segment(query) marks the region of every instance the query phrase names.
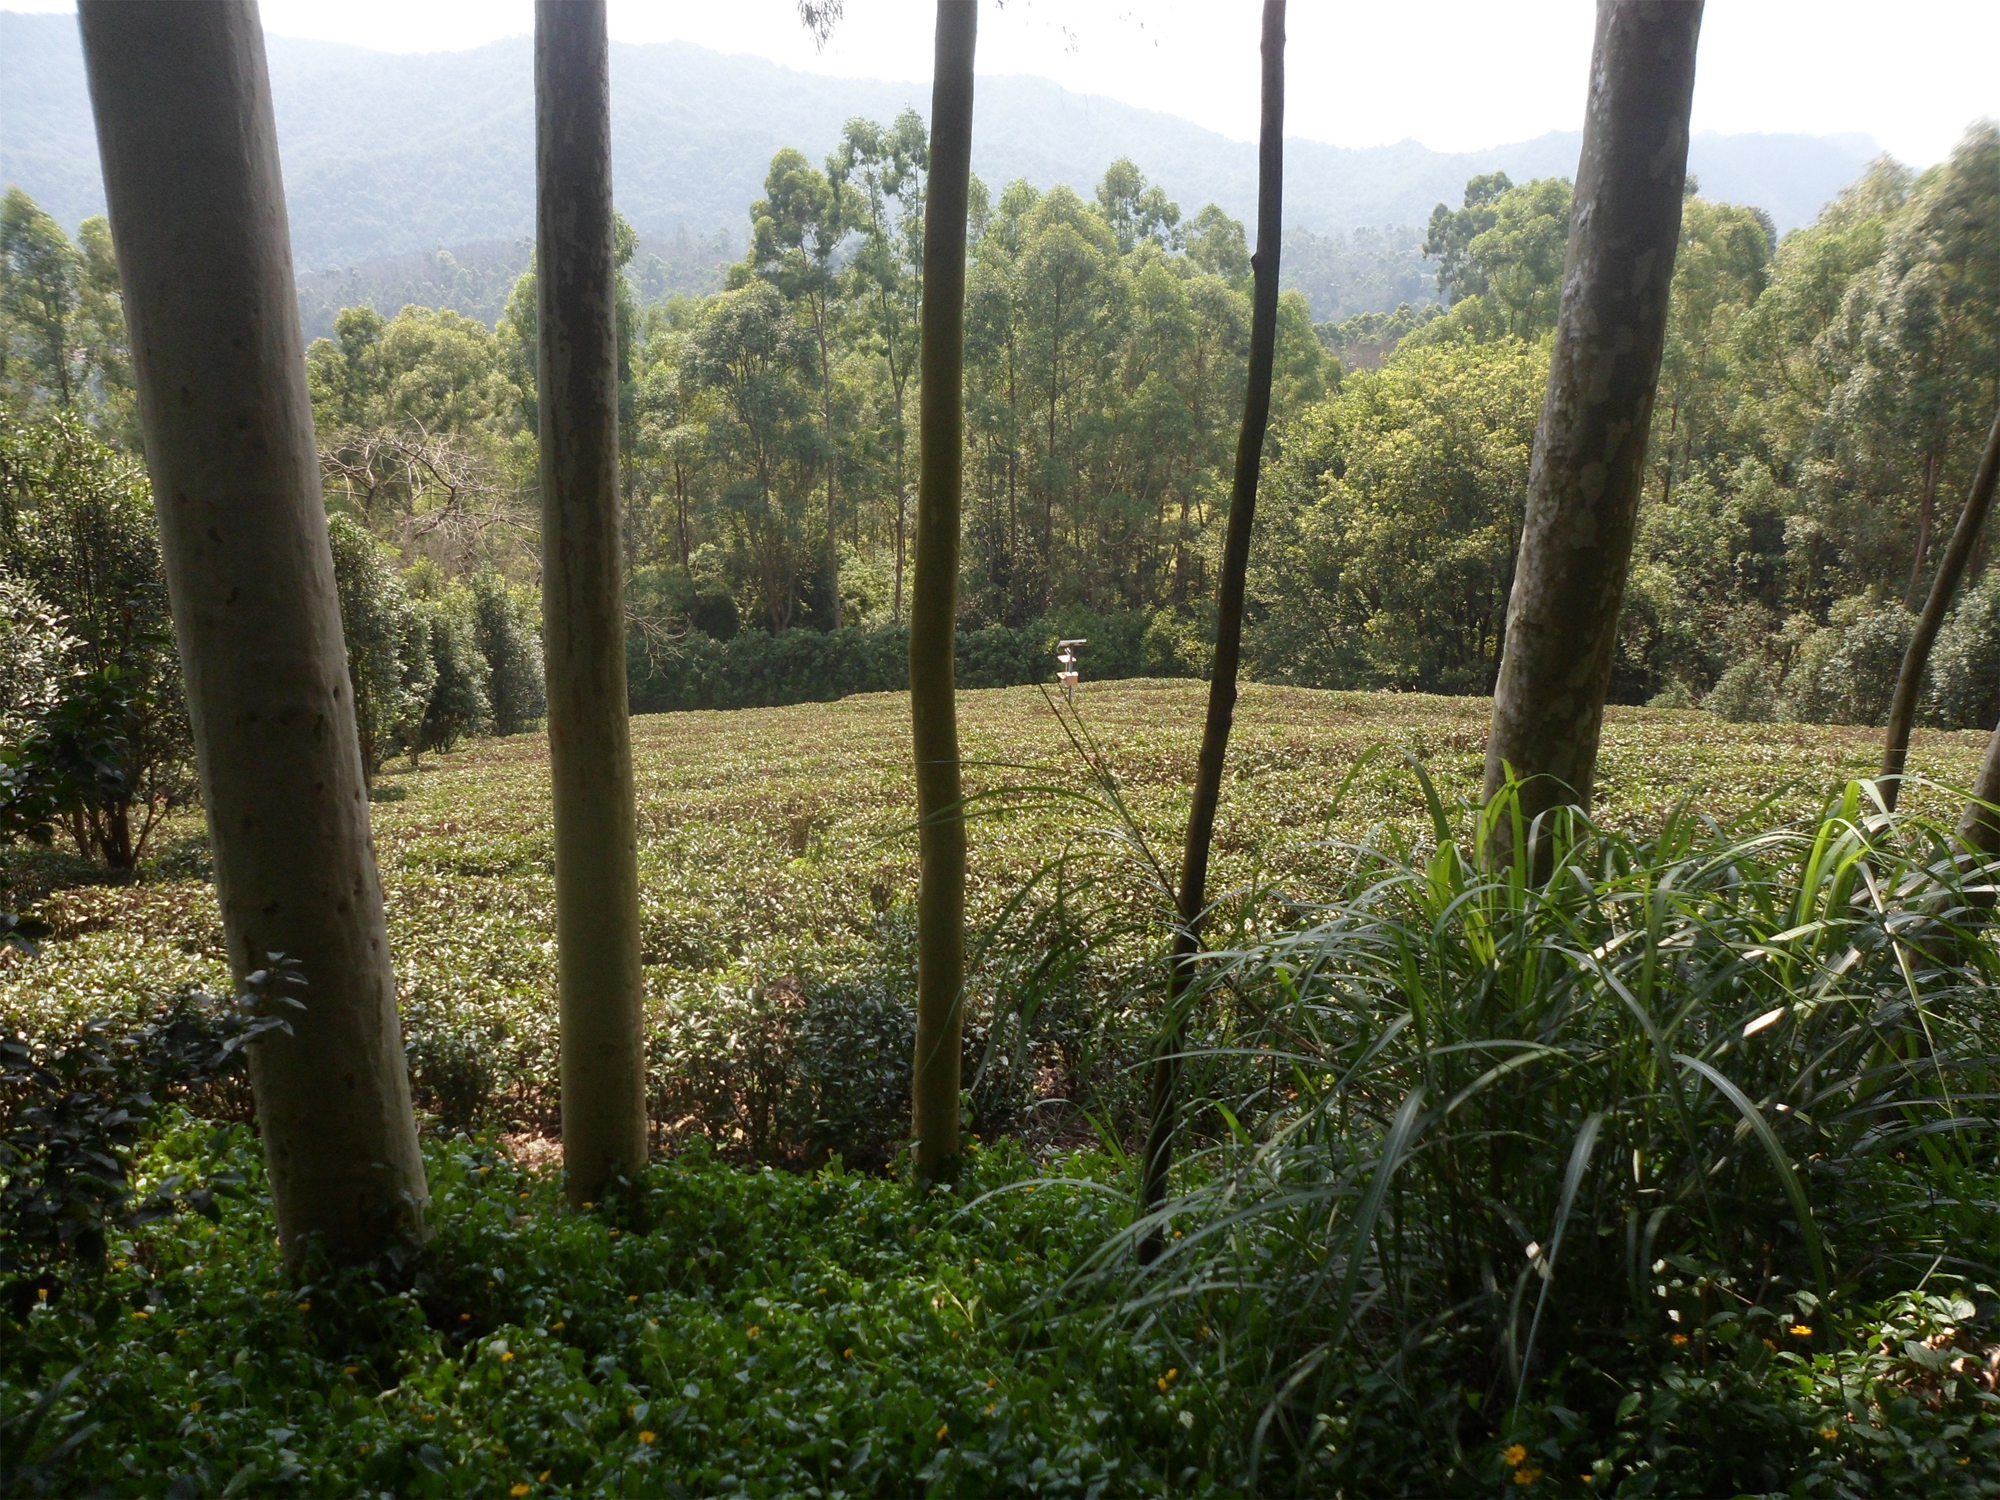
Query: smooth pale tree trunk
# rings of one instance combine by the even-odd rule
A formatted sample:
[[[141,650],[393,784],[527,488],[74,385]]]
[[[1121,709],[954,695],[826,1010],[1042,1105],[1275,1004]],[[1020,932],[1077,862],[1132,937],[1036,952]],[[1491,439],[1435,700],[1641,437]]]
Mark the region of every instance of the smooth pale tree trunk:
[[[215,880],[232,968],[239,981],[283,952],[307,979],[291,1036],[273,1032],[251,1048],[252,1079],[281,1240],[293,1264],[313,1240],[337,1260],[359,1260],[420,1229],[426,1190],[412,1114],[317,457],[263,39],[255,5],[201,0],[168,6],[84,0],[79,17],[172,608],[213,851]]]
[[[1957,829],[1959,836],[1976,851],[1988,856],[2000,854],[2000,725],[1996,725],[1976,776],[1971,798],[1961,814]]]
[[[1979,466],[1946,552],[1933,581],[1902,664],[1886,728],[1879,789],[1886,806],[1893,810],[1897,804],[1924,674],[1949,603],[1964,572],[1991,507],[2000,470],[2000,412],[1996,414]]]
[[[561,1044],[562,1133],[569,1200],[574,1206],[596,1201],[615,1178],[638,1179],[648,1155],[634,787],[630,747],[619,486],[616,278],[609,121],[608,43],[603,0],[537,0],[535,41],[539,426],[543,537],[542,584],[553,807]]]
[[[960,539],[964,425],[963,370],[965,266],[977,13],[975,0],[938,0],[921,312],[920,467],[911,590],[910,639],[911,714],[919,815],[918,992],[913,1094],[914,1172],[921,1183],[952,1178],[959,1160],[959,1098],[965,952],[964,916],[967,850],[955,700],[955,636]]]
[[[1282,226],[1285,0],[1265,0],[1262,17],[1262,66],[1258,209],[1250,351],[1245,405],[1239,435],[1218,591],[1217,631],[1206,717],[1185,836],[1168,989],[1168,1029],[1156,1062],[1142,1188],[1141,1213],[1154,1212],[1162,1202],[1172,1155],[1184,1022],[1180,1014],[1201,940],[1208,864],[1237,692],[1246,573],[1263,448],[1269,420],[1279,294],[1279,262]],[[1156,1229],[1140,1240],[1140,1259],[1151,1262],[1163,1243]]]
[[[1699,0],[1599,0],[1583,137],[1551,370],[1533,452],[1524,530],[1508,611],[1485,766],[1485,795],[1490,801],[1511,774],[1521,779],[1521,811],[1529,818],[1560,804],[1588,808],[1635,527],[1681,220],[1696,49],[1703,8]]]

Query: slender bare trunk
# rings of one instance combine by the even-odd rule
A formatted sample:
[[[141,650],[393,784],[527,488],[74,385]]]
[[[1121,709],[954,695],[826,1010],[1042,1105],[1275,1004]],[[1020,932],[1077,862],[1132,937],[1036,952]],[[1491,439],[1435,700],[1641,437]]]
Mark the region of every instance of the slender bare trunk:
[[[1921,495],[1916,539],[1912,567],[1906,588],[1905,609],[1916,611],[1923,570],[1931,540],[1935,517],[1936,490],[1940,464],[1939,455],[1934,451],[1927,457],[1924,486]]]
[[[1273,381],[1282,226],[1285,0],[1265,0],[1262,17],[1262,66],[1258,212],[1251,335],[1246,397],[1238,442],[1218,593],[1217,631],[1205,725],[1185,837],[1168,989],[1167,1024],[1155,1070],[1142,1190],[1142,1213],[1155,1211],[1162,1201],[1171,1161],[1184,1028],[1180,1013],[1201,941],[1208,863],[1237,691],[1247,562]],[[1141,1260],[1154,1260],[1162,1242],[1157,1228],[1140,1242]]]
[[[215,881],[232,968],[239,981],[283,952],[309,981],[292,1035],[272,1034],[252,1047],[252,1078],[281,1239],[293,1264],[315,1239],[338,1260],[361,1259],[419,1228],[426,1190],[412,1114],[316,450],[264,45],[256,7],[225,2],[158,6],[84,0],[79,16],[166,570],[214,855]]]
[[[616,1175],[636,1178],[647,1163],[647,1138],[634,796],[627,693],[622,561],[617,516],[619,466],[615,259],[609,127],[608,46],[604,0],[537,0],[535,41],[539,329],[540,479],[542,493],[544,625],[553,800],[561,1045],[562,1132],[570,1202],[594,1201]]]
[[[919,964],[913,1111],[916,1177],[925,1182],[951,1178],[959,1161],[959,1095],[965,953],[964,919],[966,848],[955,703],[955,635],[963,473],[963,370],[966,227],[977,21],[976,0],[938,0],[929,189],[925,227],[923,299],[921,307],[920,470],[911,598],[911,711],[920,823]]]
[[[1982,458],[1946,552],[1920,614],[1902,664],[1885,733],[1880,791],[1889,809],[1896,806],[1905,769],[1919,694],[1930,654],[1952,596],[1979,539],[2000,475],[2000,412],[1996,414]]]
[[[1522,811],[1528,818],[1562,803],[1588,807],[1634,532],[1650,421],[1662,356],[1681,216],[1695,56],[1703,8],[1698,0],[1600,0],[1585,124],[1552,366],[1534,450],[1519,562],[1510,600],[1485,768],[1485,796],[1494,797],[1511,774],[1522,781]]]

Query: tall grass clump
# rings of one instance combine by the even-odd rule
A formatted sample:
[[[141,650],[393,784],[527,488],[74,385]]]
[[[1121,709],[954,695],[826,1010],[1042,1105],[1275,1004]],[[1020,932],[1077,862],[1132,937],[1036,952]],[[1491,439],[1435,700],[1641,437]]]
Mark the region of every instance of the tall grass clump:
[[[1525,827],[1512,791],[1456,827],[1420,769],[1433,838],[1407,843],[1390,830],[1341,850],[1348,871],[1330,900],[1282,899],[1283,931],[1242,920],[1190,998],[1184,1132],[1197,1141],[1162,1212],[1129,1232],[1164,1231],[1169,1249],[1148,1272],[1108,1249],[1102,1274],[1131,1276],[1126,1313],[1187,1331],[1189,1361],[1264,1395],[1255,1460],[1279,1488],[1395,1484],[1454,1493],[1487,1462],[1490,1482],[1593,1478],[1592,1494],[1783,1488],[1848,1429],[1806,1430],[1767,1400],[1773,1361],[1792,1361],[1806,1385],[1841,1358],[1843,1310],[1920,1288],[1967,1290],[1961,1319],[1992,1315],[1989,1265],[1996,1256],[1993,949],[1976,925],[1986,893],[1947,827],[1883,812],[1869,783],[1854,783],[1816,823],[1740,832],[1679,812],[1649,835],[1618,832],[1565,809]],[[1500,819],[1547,851],[1545,884],[1484,857]]]

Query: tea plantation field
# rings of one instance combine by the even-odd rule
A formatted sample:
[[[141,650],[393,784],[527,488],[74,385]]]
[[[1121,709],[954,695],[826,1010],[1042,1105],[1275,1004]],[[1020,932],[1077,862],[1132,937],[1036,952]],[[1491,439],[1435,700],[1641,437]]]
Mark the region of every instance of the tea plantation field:
[[[889,985],[914,962],[908,915],[916,878],[907,698],[886,693],[789,708],[644,716],[634,720],[646,977],[660,1052],[719,1041],[703,1018],[794,977],[864,974]],[[419,1104],[455,1121],[551,1128],[555,1077],[553,895],[546,740],[521,735],[388,770],[373,815]],[[1486,700],[1329,692],[1250,685],[1242,693],[1218,828],[1213,894],[1264,880],[1309,902],[1339,870],[1344,839],[1427,836],[1428,816],[1406,759],[1425,764],[1448,808],[1477,795],[1488,708]],[[42,938],[39,957],[0,948],[0,1022],[34,1035],[63,1030],[88,1016],[139,1013],[190,987],[222,991],[229,983],[198,818],[169,830],[149,876],[135,885],[62,884],[79,873],[61,860],[12,854],[10,902]],[[1119,821],[1091,790],[1089,768],[1041,690],[1015,687],[961,695],[968,794],[976,797],[969,898],[974,927],[1000,927],[1009,899],[1058,857],[1145,908],[1145,867],[1108,836]],[[1756,811],[1761,822],[1816,813],[1847,779],[1875,769],[1876,730],[1800,725],[1729,725],[1697,712],[1611,708],[1599,776],[1599,820],[1637,831],[1680,802],[1723,823]],[[1177,868],[1179,829],[1197,748],[1205,688],[1184,680],[1138,680],[1085,685],[1077,717],[1141,833],[1166,869]],[[1919,732],[1912,768],[1947,784],[1969,784],[1984,737]],[[750,1127],[697,1080],[660,1108],[700,1114],[738,1138]],[[1947,812],[1948,798],[1917,792],[1905,806]],[[998,961],[987,964],[987,989],[1006,983]]]

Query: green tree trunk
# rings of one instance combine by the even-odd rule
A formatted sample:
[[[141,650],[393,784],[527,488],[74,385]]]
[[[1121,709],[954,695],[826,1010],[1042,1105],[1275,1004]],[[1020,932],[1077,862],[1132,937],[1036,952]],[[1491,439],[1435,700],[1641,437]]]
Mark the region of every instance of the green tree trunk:
[[[426,1190],[412,1114],[317,459],[264,46],[256,7],[222,2],[160,6],[85,0],[79,18],[133,353],[168,584],[213,848],[215,880],[232,967],[239,981],[278,951],[297,961],[308,983],[292,1037],[274,1033],[252,1048],[252,1078],[282,1243],[294,1264],[312,1239],[338,1259],[360,1259],[420,1227]]]
[[[1703,8],[1699,0],[1599,0],[1583,137],[1551,369],[1534,448],[1518,568],[1510,598],[1485,767],[1485,797],[1492,799],[1511,773],[1522,781],[1522,811],[1528,818],[1565,803],[1588,809],[1635,528],[1650,422],[1663,351],[1681,218],[1696,49]]]
[[[1901,667],[1886,729],[1879,787],[1885,804],[1893,811],[1899,797],[1919,695],[1931,651],[1944,620],[1946,610],[1978,540],[2000,479],[2000,412],[1996,414],[1980,463],[1945,555],[1934,578]]]
[[[916,1176],[925,1183],[953,1176],[959,1159],[959,1098],[965,951],[966,848],[955,697],[955,639],[963,466],[964,399],[963,376],[965,266],[977,15],[976,0],[938,0],[921,320],[920,473],[911,591],[910,681],[920,851],[918,1000],[913,1102]]]
[[[1217,632],[1206,717],[1185,838],[1177,902],[1177,922],[1169,975],[1167,1023],[1155,1068],[1142,1189],[1142,1213],[1154,1212],[1162,1202],[1171,1161],[1184,1028],[1183,1010],[1206,907],[1206,875],[1237,691],[1247,564],[1264,443],[1269,421],[1276,340],[1282,224],[1285,0],[1265,0],[1262,17],[1262,65],[1258,208],[1250,350],[1245,404],[1238,439],[1218,592]],[[1163,1240],[1156,1228],[1141,1239],[1141,1260],[1155,1259]]]
[[[608,44],[604,0],[536,0],[538,381],[546,672],[553,801],[561,1044],[562,1128],[569,1200],[574,1205],[596,1200],[616,1174],[637,1178],[648,1155],[634,790],[629,731],[619,485],[616,265],[609,130]]]

